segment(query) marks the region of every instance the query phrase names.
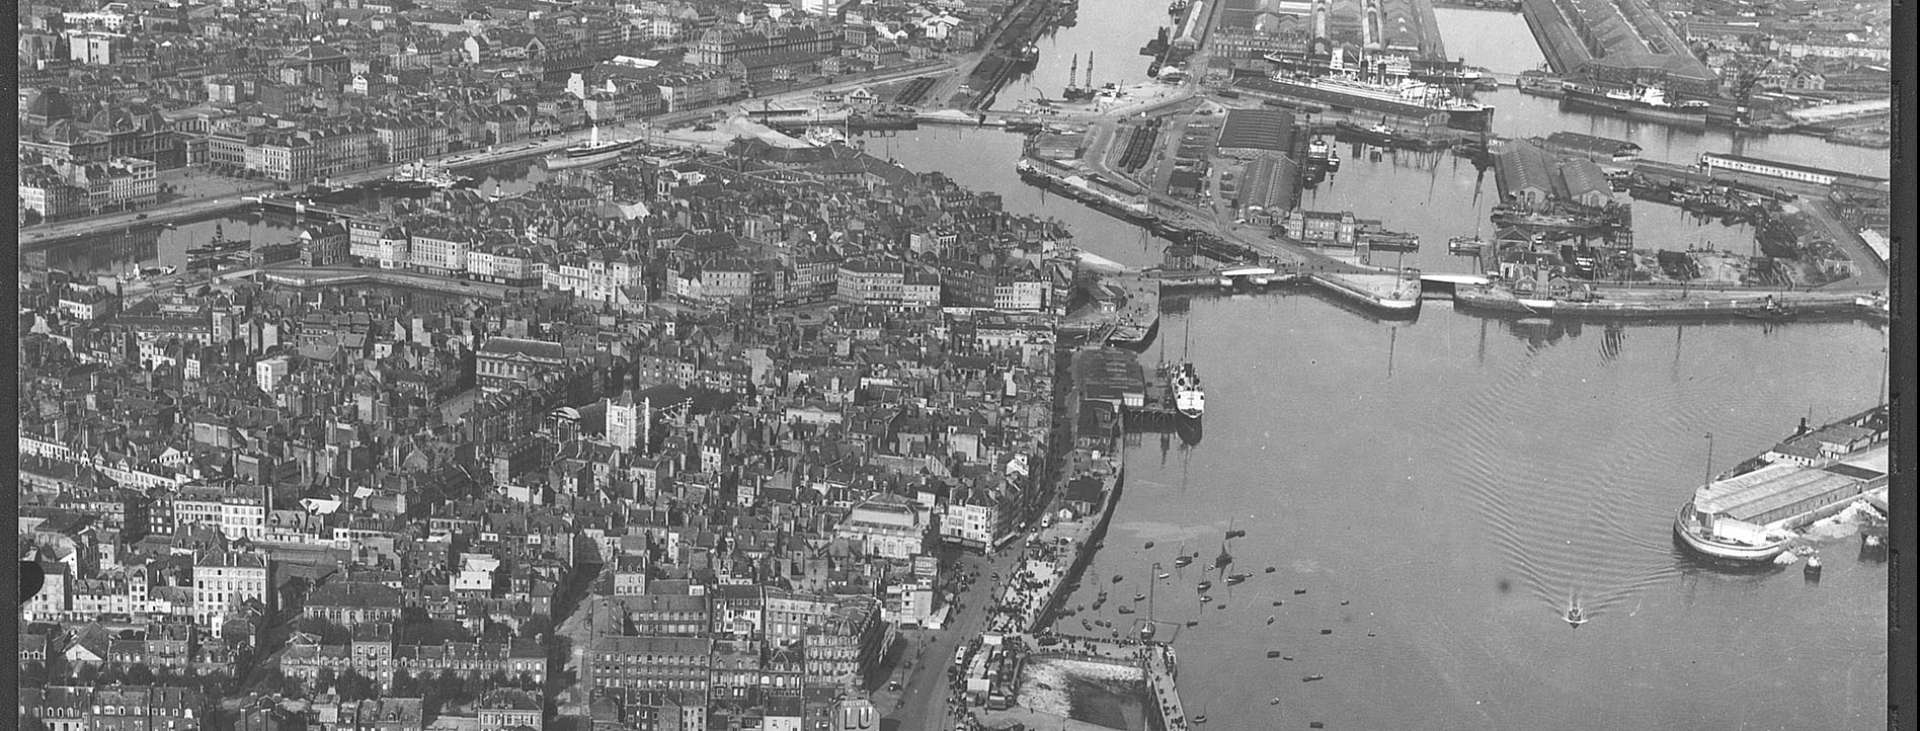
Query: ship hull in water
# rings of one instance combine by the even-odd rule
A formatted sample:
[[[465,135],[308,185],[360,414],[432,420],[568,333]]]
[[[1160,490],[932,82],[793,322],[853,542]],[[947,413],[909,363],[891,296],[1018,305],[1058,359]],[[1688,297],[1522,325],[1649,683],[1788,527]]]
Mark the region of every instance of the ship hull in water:
[[[624,150],[624,148],[592,153],[572,155],[557,155],[546,158],[545,163],[546,169],[555,170],[584,167],[608,163],[619,158]]]
[[[1787,549],[1790,542],[1785,540],[1761,545],[1738,544],[1715,540],[1699,535],[1688,527],[1687,523],[1692,507],[1691,502],[1674,521],[1673,530],[1682,543],[1692,550],[1709,557],[1731,561],[1752,562],[1764,562],[1773,560]]]
[[[1235,81],[1236,87],[1254,93],[1297,103],[1309,103],[1339,112],[1369,116],[1378,115],[1421,122],[1436,121],[1435,115],[1445,115],[1444,122],[1447,128],[1463,131],[1482,133],[1491,131],[1494,107],[1481,104],[1459,107],[1428,106],[1410,101],[1378,98],[1329,86],[1306,83],[1295,79],[1243,79]]]
[[[1690,128],[1704,129],[1707,125],[1707,114],[1705,110],[1687,111],[1670,107],[1656,107],[1628,100],[1621,100],[1569,89],[1561,99],[1561,109],[1568,111],[1589,112]]]

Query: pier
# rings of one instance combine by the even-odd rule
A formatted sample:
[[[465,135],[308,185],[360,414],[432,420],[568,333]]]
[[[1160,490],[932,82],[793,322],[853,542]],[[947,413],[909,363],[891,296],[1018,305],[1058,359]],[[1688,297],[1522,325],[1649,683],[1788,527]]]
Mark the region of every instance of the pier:
[[[1151,698],[1154,702],[1154,707],[1160,716],[1162,727],[1170,731],[1184,731],[1191,727],[1191,720],[1186,715],[1177,684],[1177,661],[1171,646],[1153,645],[1143,655],[1143,665]]]

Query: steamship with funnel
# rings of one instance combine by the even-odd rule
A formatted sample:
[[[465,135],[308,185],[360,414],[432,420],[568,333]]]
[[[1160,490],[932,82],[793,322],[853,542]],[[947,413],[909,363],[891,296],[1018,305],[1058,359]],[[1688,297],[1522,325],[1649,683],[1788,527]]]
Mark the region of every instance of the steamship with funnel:
[[[1491,130],[1494,107],[1472,99],[1471,90],[1483,86],[1481,75],[1456,62],[1421,59],[1381,48],[1377,37],[1378,0],[1364,0],[1367,16],[1376,20],[1362,24],[1362,43],[1357,47],[1344,47],[1329,40],[1326,31],[1328,8],[1325,0],[1315,0],[1313,7],[1313,40],[1305,52],[1273,52],[1263,57],[1274,66],[1268,78],[1241,78],[1234,83],[1243,90],[1288,101],[1303,102],[1337,112],[1363,117],[1385,117],[1444,124],[1447,128],[1482,133]]]

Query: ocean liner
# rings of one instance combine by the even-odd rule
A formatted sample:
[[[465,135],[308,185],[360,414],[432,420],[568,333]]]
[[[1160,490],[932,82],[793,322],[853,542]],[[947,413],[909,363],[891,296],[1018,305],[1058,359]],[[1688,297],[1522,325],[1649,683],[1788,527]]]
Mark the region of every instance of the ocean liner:
[[[1470,77],[1461,76],[1462,83],[1435,83],[1424,79],[1451,78],[1451,71],[1423,71],[1406,57],[1392,56],[1370,59],[1362,54],[1357,65],[1348,66],[1344,52],[1336,51],[1325,57],[1280,53],[1269,54],[1264,58],[1274,65],[1274,73],[1268,78],[1240,79],[1235,84],[1245,90],[1288,100],[1310,102],[1335,111],[1430,121],[1442,119],[1449,128],[1475,132],[1490,131],[1494,107],[1475,101],[1461,91]]]

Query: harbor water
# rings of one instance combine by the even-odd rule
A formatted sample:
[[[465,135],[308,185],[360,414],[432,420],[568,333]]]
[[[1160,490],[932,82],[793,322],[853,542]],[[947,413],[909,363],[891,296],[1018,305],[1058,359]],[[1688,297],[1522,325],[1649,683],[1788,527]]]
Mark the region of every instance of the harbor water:
[[[1089,577],[1126,576],[1115,594],[1141,593],[1153,563],[1174,575],[1154,591],[1157,619],[1200,623],[1178,634],[1183,700],[1220,728],[1401,728],[1877,728],[1885,725],[1887,580],[1884,564],[1856,561],[1848,539],[1829,546],[1822,582],[1808,586],[1795,571],[1706,565],[1673,543],[1672,518],[1706,473],[1707,433],[1713,432],[1719,470],[1767,449],[1810,413],[1815,423],[1856,411],[1878,399],[1885,329],[1866,323],[1567,323],[1482,319],[1430,300],[1415,323],[1380,323],[1315,295],[1266,293],[1169,299],[1160,342],[1141,359],[1179,358],[1185,332],[1210,391],[1204,441],[1185,449],[1178,438],[1146,435],[1128,453],[1129,489]],[[1389,154],[1376,164],[1342,150],[1348,164],[1306,198],[1309,209],[1350,211],[1420,235],[1426,244],[1402,262],[1429,271],[1472,272],[1475,259],[1447,254],[1446,238],[1482,230],[1497,192],[1493,177],[1450,155]],[[1019,154],[1018,137],[987,131],[925,129],[867,143],[867,151],[1003,194],[1008,209],[1066,221],[1081,248],[1133,267],[1158,263],[1162,246],[1126,224],[1018,181],[1010,161]],[[1747,139],[1559,111],[1557,102],[1504,89],[1484,96],[1498,107],[1496,134],[1528,137],[1565,129],[1635,141],[1649,158],[1691,163],[1703,151],[1733,152],[1885,175],[1886,154],[1789,134]],[[1500,72],[1526,71],[1542,62],[1519,14],[1440,9],[1446,40],[1452,53]],[[1636,247],[1751,249],[1752,228],[1700,222],[1673,207],[1635,203]],[[1254,577],[1200,602],[1201,567],[1218,552],[1229,523],[1249,534],[1233,542],[1234,570]],[[1591,620],[1574,630],[1561,617],[1577,601]],[[1103,57],[1143,41],[1113,37],[1097,50]],[[1202,559],[1177,570],[1171,561],[1183,550]],[[1091,604],[1092,584],[1068,605]]]
[[[1482,319],[1430,300],[1415,323],[1373,323],[1310,294],[1201,295],[1161,326],[1168,358],[1178,357],[1185,330],[1209,392],[1205,439],[1193,447],[1149,434],[1127,453],[1128,490],[1089,575],[1129,577],[1109,590],[1120,595],[1144,590],[1144,568],[1195,551],[1202,557],[1156,588],[1155,619],[1200,623],[1178,635],[1183,700],[1229,728],[1304,728],[1307,722],[1375,729],[1876,728],[1884,724],[1887,602],[1885,565],[1856,562],[1852,538],[1829,545],[1822,582],[1810,587],[1795,570],[1734,571],[1697,562],[1673,543],[1672,517],[1706,473],[1707,433],[1713,433],[1719,470],[1770,447],[1810,411],[1817,424],[1875,401],[1884,332],[1868,324],[1570,324]],[[1248,533],[1231,543],[1234,571],[1254,574],[1239,587],[1214,586],[1211,604],[1199,601],[1200,568],[1220,551],[1228,525]],[[1591,619],[1575,630],[1561,616],[1576,601]]]

